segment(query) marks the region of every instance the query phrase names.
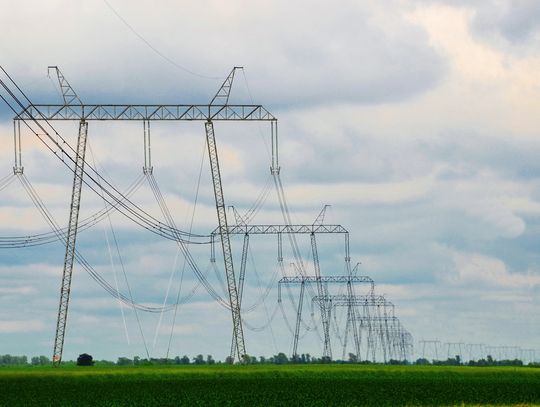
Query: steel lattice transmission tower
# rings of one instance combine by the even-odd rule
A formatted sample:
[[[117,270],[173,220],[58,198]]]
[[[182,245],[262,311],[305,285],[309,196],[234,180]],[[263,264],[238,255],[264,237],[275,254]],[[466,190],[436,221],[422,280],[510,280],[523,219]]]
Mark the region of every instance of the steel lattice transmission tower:
[[[240,309],[240,301],[236,282],[230,238],[228,230],[225,201],[224,199],[218,155],[213,123],[209,119],[205,124],[207,146],[208,150],[218,221],[218,227],[221,240],[224,262],[233,326],[233,342],[232,347],[236,346],[237,357],[241,362],[246,354],[243,330]],[[236,69],[243,69],[235,66],[212,100],[210,105],[216,104],[226,106],[228,103]]]
[[[67,236],[66,237],[66,247],[61,288],[54,347],[53,358],[53,362],[56,366],[61,362],[64,342],[66,324],[67,320],[74,260],[81,197],[86,147],[87,143],[88,125],[83,119],[80,123],[76,154],[76,158],[72,190],[70,211]]]
[[[277,119],[261,105],[251,104],[228,104],[235,72],[239,67],[233,69],[209,104],[89,104],[84,105],[57,66],[51,66],[48,71],[55,70],[62,93],[63,104],[36,104],[30,103],[14,116],[14,126],[15,142],[18,143],[19,123],[34,123],[38,126],[40,121],[76,121],[80,123],[78,143],[76,147],[76,161],[66,246],[66,250],[53,358],[55,365],[60,364],[63,348],[71,286],[81,194],[84,172],[84,156],[86,149],[86,140],[88,132],[88,121],[142,121],[145,125],[145,143],[148,139],[145,149],[149,153],[145,160],[145,169],[151,171],[149,150],[149,131],[150,121],[204,121],[211,165],[219,227],[218,228],[222,243],[231,310],[233,319],[233,329],[238,357],[242,358],[246,353],[240,313],[240,302],[234,272],[220,171],[213,124],[214,121],[267,121],[271,123],[272,150],[272,165],[277,164]],[[17,168],[21,167],[16,155]]]

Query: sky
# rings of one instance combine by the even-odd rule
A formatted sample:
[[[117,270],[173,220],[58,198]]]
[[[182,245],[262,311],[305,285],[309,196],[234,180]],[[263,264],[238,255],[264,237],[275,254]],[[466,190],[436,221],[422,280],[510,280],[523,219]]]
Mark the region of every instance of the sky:
[[[278,118],[281,176],[294,222],[311,224],[323,206],[329,204],[326,221],[349,229],[352,264],[376,281],[376,291],[395,303],[397,316],[414,337],[418,356],[422,339],[540,349],[540,182],[538,113],[540,109],[540,3],[531,0],[499,1],[424,0],[342,1],[338,7],[311,1],[202,2],[99,0],[0,1],[3,37],[0,43],[1,63],[35,103],[61,103],[54,77],[47,77],[47,65],[58,65],[84,103],[208,103],[234,65],[245,67],[236,74],[230,102],[262,104]],[[75,264],[64,357],[69,360],[86,351],[99,360],[121,356],[150,356],[211,354],[222,361],[230,350],[231,314],[201,289],[172,242],[146,232],[117,212],[78,236],[78,248],[98,272],[125,294],[130,290],[135,301],[156,306],[173,302],[181,285],[180,298],[196,291],[178,310],[174,324],[172,312],[150,315],[121,306]],[[65,248],[57,242],[33,248],[0,249],[0,353],[51,355]],[[155,178],[178,227],[198,233],[210,233],[217,221],[202,122],[153,123],[152,128],[152,156]],[[283,223],[279,206],[269,175],[269,123],[216,123],[216,130],[226,203],[245,213],[263,191],[270,191],[253,222]],[[291,337],[285,321],[293,319],[293,302],[283,300],[285,319],[276,301],[276,236],[252,237],[243,302],[250,311],[244,315],[247,353],[258,356],[290,351]],[[143,131],[141,123],[93,122],[89,123],[89,160],[121,191],[143,173]],[[72,178],[68,169],[28,132],[23,133],[22,157],[25,174],[60,225],[67,225]],[[17,179],[0,193],[0,236],[16,236],[50,231]],[[318,241],[322,274],[341,275],[345,268],[342,236],[320,236]],[[12,115],[4,104],[0,108],[0,176],[11,174],[13,165]],[[220,256],[213,272],[208,246],[192,248],[199,265],[222,297],[224,272]],[[154,217],[164,220],[146,180],[130,198]],[[81,220],[104,207],[103,198],[85,187],[81,207]],[[299,351],[321,355],[321,340],[311,331],[302,332]],[[71,144],[77,139],[77,123],[52,123]],[[298,239],[308,270],[312,270],[308,236]],[[286,273],[294,275],[292,251],[284,244]],[[243,241],[235,237],[232,243],[237,266]],[[334,354],[340,355],[340,337],[333,335]],[[305,325],[317,323],[307,312]]]

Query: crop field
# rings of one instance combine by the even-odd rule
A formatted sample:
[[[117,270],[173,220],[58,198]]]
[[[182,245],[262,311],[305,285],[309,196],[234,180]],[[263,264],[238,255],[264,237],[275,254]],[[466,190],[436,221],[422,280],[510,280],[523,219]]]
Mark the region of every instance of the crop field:
[[[471,367],[454,367],[331,365],[237,366],[207,366],[73,367],[53,368],[49,367],[0,368],[0,406],[32,405],[47,406],[202,406],[210,405],[229,406],[341,406],[372,405],[376,406],[419,405],[514,405],[526,406],[540,405],[540,369],[500,367],[475,368]]]

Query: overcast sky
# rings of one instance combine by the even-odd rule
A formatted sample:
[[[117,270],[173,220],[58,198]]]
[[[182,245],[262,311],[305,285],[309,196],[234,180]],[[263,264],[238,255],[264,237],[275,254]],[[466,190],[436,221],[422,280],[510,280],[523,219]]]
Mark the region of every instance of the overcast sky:
[[[295,222],[311,224],[324,204],[331,204],[326,221],[341,224],[350,231],[352,264],[360,262],[359,273],[373,277],[379,294],[386,294],[414,339],[540,348],[540,174],[539,155],[540,71],[540,3],[531,0],[465,1],[342,1],[339,5],[308,1],[205,2],[98,0],[0,1],[2,34],[0,61],[35,103],[61,103],[54,79],[47,77],[47,65],[58,65],[85,103],[207,103],[233,65],[246,67],[236,78],[230,102],[263,104],[279,119],[280,161],[286,194]],[[65,349],[66,359],[87,351],[99,359],[145,354],[145,341],[152,357],[164,357],[172,327],[171,355],[210,353],[222,360],[229,352],[231,331],[230,314],[200,288],[179,310],[173,329],[173,314],[139,314],[140,331],[133,310],[122,308],[76,264]],[[51,355],[64,251],[59,242],[30,249],[0,249],[0,353]],[[202,161],[202,174],[192,230],[207,234],[217,222],[202,123],[152,123],[153,172],[178,227],[189,230]],[[184,265],[175,245],[128,222],[120,213],[110,216],[134,300],[154,305],[163,302],[170,282],[168,303],[175,301]],[[276,238],[252,237],[252,251],[246,274],[245,307],[259,305],[246,315],[246,347],[249,354],[264,355],[290,351],[291,337],[278,306],[275,286]],[[227,203],[245,213],[269,181],[269,124],[217,123],[216,128]],[[91,123],[89,127],[90,159],[122,191],[143,172],[143,126],[139,123]],[[26,175],[60,224],[67,224],[71,183],[70,172],[30,134],[24,134],[22,155]],[[0,192],[0,235],[47,233],[47,226],[17,180]],[[108,219],[79,234],[79,250],[106,279],[128,293]],[[344,273],[342,236],[319,238],[322,274],[337,275]],[[11,113],[0,106],[0,176],[9,175],[14,164]],[[193,249],[199,265],[222,296],[223,262],[218,256],[218,275],[210,268],[208,247]],[[272,188],[254,223],[282,222],[275,192]],[[163,219],[147,182],[134,193],[132,200],[159,219]],[[83,191],[81,219],[103,208],[102,199],[86,187]],[[307,331],[298,350],[320,356],[321,344],[315,333]],[[197,286],[195,276],[186,268],[180,294],[182,298]],[[77,124],[53,124],[72,143],[77,137]],[[306,264],[310,264],[308,238],[298,238]],[[238,266],[242,241],[234,238],[233,247]],[[285,247],[287,272],[291,274],[292,251]],[[284,300],[285,313],[292,321],[293,305]],[[340,356],[339,338],[333,337],[335,355]],[[313,324],[307,311],[306,324]]]

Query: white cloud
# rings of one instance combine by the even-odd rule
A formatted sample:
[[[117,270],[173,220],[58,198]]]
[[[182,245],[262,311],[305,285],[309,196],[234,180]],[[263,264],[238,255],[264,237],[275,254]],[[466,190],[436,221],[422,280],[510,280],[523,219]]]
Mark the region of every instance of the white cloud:
[[[455,251],[451,252],[455,269],[444,277],[444,279],[454,284],[465,286],[470,285],[477,284],[479,289],[492,287],[496,287],[515,290],[516,289],[523,289],[528,290],[540,285],[540,274],[529,271],[525,273],[514,272],[510,272],[505,264],[502,260],[492,257],[476,253],[466,253]]]
[[[182,4],[172,1],[162,2],[158,8],[148,2],[136,3],[117,0],[109,2],[137,31],[165,55],[191,70],[204,75],[224,76],[233,65],[245,65],[253,92],[274,104],[320,104],[326,101],[352,100],[368,103],[407,99],[433,86],[442,74],[443,62],[426,43],[425,33],[402,18],[402,8],[393,0],[391,8],[375,2],[367,4],[350,1],[341,2],[340,7],[329,7],[323,3],[278,1],[249,4],[239,1],[228,2],[226,8],[219,2]],[[11,62],[10,68],[27,76],[44,77],[46,65],[59,64],[82,95],[94,98],[96,94],[93,84],[101,82],[109,94],[133,97],[158,93],[169,99],[181,96],[210,99],[219,82],[202,79],[175,68],[155,54],[114,15],[104,2],[83,1],[76,10],[65,2],[59,2],[62,14],[49,4],[35,3],[31,8],[15,2],[10,5],[11,13],[26,15],[17,25],[5,16],[0,22],[5,28],[6,38],[0,50]],[[33,46],[34,36],[24,27],[48,32],[46,52]],[[66,51],[82,42],[86,44],[85,53],[76,57]],[[20,54],[33,61],[31,65],[14,62]],[[91,55],[98,55],[108,64],[95,64]],[[45,80],[42,88],[46,85],[50,93],[50,84]],[[244,88],[242,97],[249,98]],[[406,63],[412,56],[414,64]],[[61,29],[49,29],[61,25]]]
[[[492,173],[481,173],[476,176],[463,179],[441,181],[438,185],[437,200],[440,206],[459,210],[475,220],[479,220],[485,228],[484,232],[489,236],[518,237],[525,231],[526,226],[524,220],[515,213],[512,206],[505,201],[510,197],[522,196],[527,193],[527,187],[512,183],[503,181]]]
[[[18,287],[0,287],[0,294],[3,295],[15,294],[20,295],[28,295],[36,293],[37,290],[32,286],[22,286]]]
[[[0,333],[12,334],[13,333],[24,333],[41,331],[45,328],[43,321],[37,320],[11,320],[6,321],[0,320]]]
[[[327,202],[330,196],[332,204],[339,205],[347,204],[351,205],[360,204],[383,204],[400,203],[417,200],[426,196],[433,183],[433,177],[423,177],[402,182],[365,184],[359,183],[353,183],[343,184],[335,183],[331,184],[301,185],[287,188],[287,197],[296,205],[308,205],[314,202]]]

